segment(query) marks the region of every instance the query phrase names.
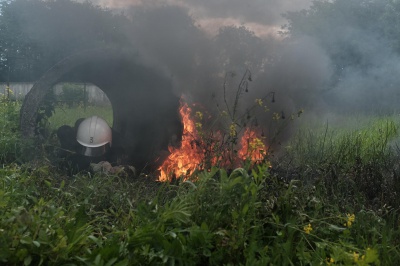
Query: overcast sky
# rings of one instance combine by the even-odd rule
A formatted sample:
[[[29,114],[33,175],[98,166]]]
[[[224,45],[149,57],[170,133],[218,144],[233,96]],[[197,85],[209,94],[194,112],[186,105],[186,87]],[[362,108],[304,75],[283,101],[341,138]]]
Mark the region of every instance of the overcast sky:
[[[93,3],[106,7],[114,9],[122,9],[134,6],[141,5],[151,6],[154,5],[176,5],[186,7],[192,16],[203,29],[210,33],[217,33],[219,26],[236,25],[244,25],[260,36],[264,36],[270,34],[275,34],[285,22],[282,14],[289,11],[295,11],[308,8],[313,0],[92,0]]]

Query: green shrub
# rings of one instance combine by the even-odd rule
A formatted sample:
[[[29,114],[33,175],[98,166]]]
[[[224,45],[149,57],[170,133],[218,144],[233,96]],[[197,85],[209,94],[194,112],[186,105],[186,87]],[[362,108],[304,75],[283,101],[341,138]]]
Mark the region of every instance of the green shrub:
[[[23,162],[27,160],[32,153],[32,141],[28,140],[23,140],[20,135],[19,126],[19,111],[21,106],[21,102],[9,100],[4,97],[0,97],[0,102],[0,164],[6,164],[16,162]]]
[[[87,94],[83,88],[79,85],[71,83],[64,83],[62,87],[62,91],[58,98],[59,101],[65,104],[70,108],[78,106],[82,104],[86,104],[88,95]]]

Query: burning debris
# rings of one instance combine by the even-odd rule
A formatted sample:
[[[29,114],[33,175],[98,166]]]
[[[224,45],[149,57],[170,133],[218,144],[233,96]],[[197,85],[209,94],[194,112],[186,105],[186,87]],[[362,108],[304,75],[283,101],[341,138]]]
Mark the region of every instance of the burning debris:
[[[211,135],[207,135],[203,130],[203,126],[201,122],[203,120],[203,113],[198,111],[193,114],[193,109],[181,98],[180,114],[183,125],[183,133],[180,147],[169,147],[170,154],[159,168],[160,174],[159,181],[165,181],[180,177],[186,178],[196,170],[202,170],[207,168],[206,164],[208,160],[213,165],[217,165],[230,168],[241,166],[245,160],[249,160],[252,162],[260,162],[266,158],[268,148],[265,142],[265,137],[259,136],[254,129],[247,126],[238,143],[237,140],[238,134],[234,123],[231,124],[228,136],[224,135],[220,130]],[[200,122],[196,122],[196,117]]]
[[[179,110],[183,125],[183,131],[181,143],[180,147],[176,147],[170,146],[168,147],[170,154],[166,160],[162,164],[159,168],[160,172],[159,180],[164,181],[168,180],[168,176],[171,172],[177,177],[181,176],[185,176],[200,166],[204,159],[204,152],[198,141],[199,139],[199,135],[197,131],[195,121],[191,118],[191,114],[192,110],[188,105],[189,104],[181,102],[181,106]]]

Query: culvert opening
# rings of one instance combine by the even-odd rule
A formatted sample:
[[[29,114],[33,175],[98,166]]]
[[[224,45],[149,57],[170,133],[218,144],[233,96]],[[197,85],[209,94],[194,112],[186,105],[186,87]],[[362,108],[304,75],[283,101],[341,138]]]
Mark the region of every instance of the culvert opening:
[[[106,120],[108,124],[112,127],[113,123],[113,110],[112,105],[108,97],[102,89],[91,83],[80,83],[64,82],[56,84],[53,88],[55,107],[54,112],[49,119],[50,125],[53,130],[57,130],[60,126],[65,125],[74,126],[78,119],[90,117],[96,115],[101,117]]]
[[[89,163],[109,159],[104,154],[110,150],[112,142],[112,135],[111,130],[113,123],[113,111],[111,102],[103,90],[91,83],[62,82],[55,85],[46,96],[41,108],[51,105],[53,109],[52,115],[46,119],[47,132],[51,132],[48,137],[55,143],[55,161],[59,161],[59,166],[73,168],[74,170],[85,169]],[[110,131],[108,137],[110,142],[106,143],[84,143],[96,147],[89,148],[80,144],[79,141],[85,141],[86,138],[84,128],[81,122],[91,117],[97,117],[103,121],[103,126]],[[79,140],[78,136],[85,139]],[[78,129],[80,129],[80,135],[78,135]]]
[[[172,140],[181,139],[183,129],[179,114],[179,97],[173,93],[171,80],[155,69],[141,64],[136,55],[128,51],[106,49],[102,50],[85,51],[69,57],[59,62],[45,73],[35,84],[26,97],[22,106],[20,123],[22,134],[28,138],[35,137],[36,122],[40,112],[40,107],[45,101],[47,94],[55,84],[74,81],[94,84],[106,93],[112,106],[112,123],[109,123],[112,128],[112,143],[111,156],[106,159],[115,165],[124,164],[131,165],[140,171],[149,171],[156,170],[168,153],[168,147]],[[84,162],[89,157],[78,157],[75,161]]]

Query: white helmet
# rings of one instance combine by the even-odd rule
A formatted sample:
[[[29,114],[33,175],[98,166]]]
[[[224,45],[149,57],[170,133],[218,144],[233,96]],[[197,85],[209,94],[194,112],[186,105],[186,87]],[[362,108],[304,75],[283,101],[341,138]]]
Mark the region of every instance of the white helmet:
[[[112,141],[112,133],[111,129],[105,120],[100,117],[96,116],[92,116],[83,120],[79,125],[76,136],[77,142],[82,145],[79,149],[80,153],[86,156],[99,156],[103,155],[110,149]]]

